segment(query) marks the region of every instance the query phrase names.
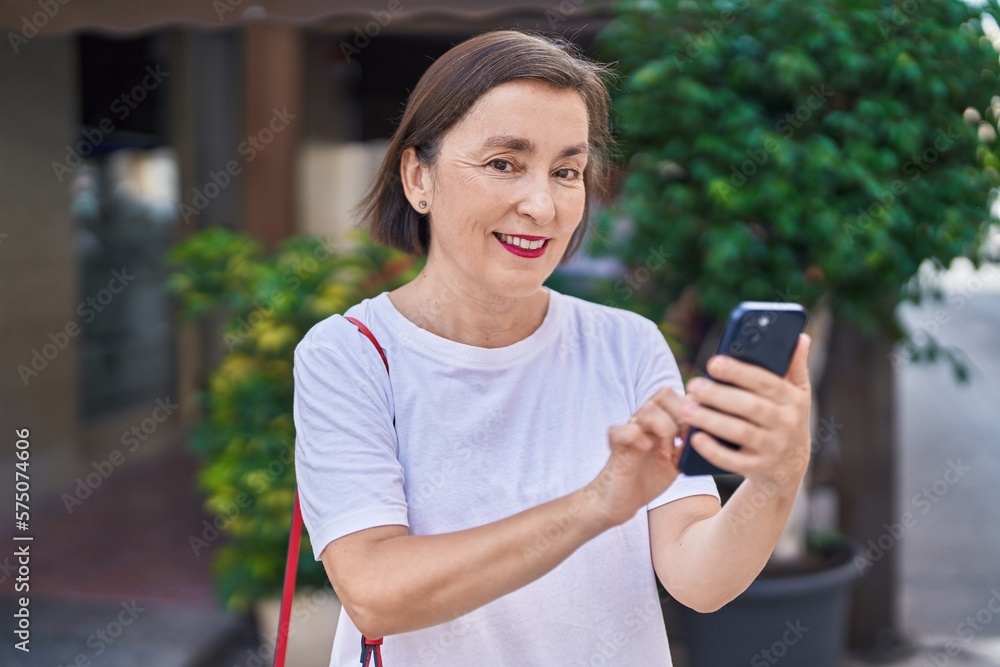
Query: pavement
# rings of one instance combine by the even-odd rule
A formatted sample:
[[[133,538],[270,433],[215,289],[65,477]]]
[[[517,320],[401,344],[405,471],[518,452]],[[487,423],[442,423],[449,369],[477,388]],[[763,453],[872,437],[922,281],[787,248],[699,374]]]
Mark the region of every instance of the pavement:
[[[901,314],[914,329],[934,335],[945,345],[963,349],[972,370],[970,383],[959,386],[945,363],[916,366],[908,364],[901,367],[897,386],[898,434],[900,444],[898,513],[911,512],[915,522],[900,540],[901,599],[902,623],[908,629],[918,634],[941,633],[960,641],[959,626],[971,615],[980,614],[980,620],[968,626],[976,637],[1000,637],[1000,614],[983,623],[992,614],[987,605],[1000,610],[1000,426],[1000,266],[984,280],[968,272],[953,271],[946,285],[949,297],[942,303],[904,309]]]
[[[33,596],[29,606],[31,639],[28,653],[15,649],[11,640],[0,643],[0,665],[7,667],[49,667],[77,665],[84,667],[205,667],[223,664],[234,643],[246,642],[248,637],[238,617],[213,610],[180,604],[129,599],[118,603],[101,600],[77,600],[58,597]],[[0,616],[9,620],[18,609],[14,597],[5,596],[0,599]]]
[[[900,559],[900,629],[912,644],[889,655],[847,658],[843,667],[942,667],[1000,667],[1000,611],[1000,564],[1000,377],[1000,270],[994,270],[985,280],[958,269],[947,276],[948,300],[902,309],[903,321],[965,351],[973,372],[969,385],[957,385],[947,364],[898,366],[899,513],[910,512],[916,519],[894,545]],[[151,464],[136,463],[127,473],[113,476],[71,516],[58,500],[32,514],[44,543],[39,542],[32,563],[32,654],[15,651],[12,640],[0,641],[0,666],[203,667],[252,667],[270,664],[269,654],[263,650],[254,618],[220,610],[212,590],[209,553],[195,558],[186,540],[205,518],[194,480],[197,461],[179,443],[174,452]],[[0,597],[0,617],[11,619],[17,605],[6,584]],[[686,667],[682,640],[673,641],[676,667]]]
[[[223,661],[233,644],[244,644],[256,637],[251,618],[219,610],[213,589],[209,555],[195,556],[186,538],[198,529],[205,516],[195,482],[197,460],[178,443],[169,454],[151,461],[128,461],[70,512],[58,497],[32,507],[32,535],[29,585],[30,654],[15,649],[11,621],[4,621],[0,653],[1,667],[43,666],[110,667],[202,667],[237,664]],[[11,620],[19,606],[10,581],[12,549],[0,553],[0,617]],[[1,537],[4,544],[12,544],[9,533]]]
[[[901,520],[906,512],[912,517],[898,542],[900,582],[900,622],[902,633],[915,639],[916,646],[910,655],[896,656],[890,664],[909,667],[953,665],[987,667],[1000,666],[1000,465],[1000,264],[974,273],[969,266],[959,263],[940,280],[946,296],[943,302],[927,301],[919,306],[904,306],[899,315],[916,336],[934,336],[943,345],[960,350],[971,370],[969,383],[958,384],[948,362],[916,365],[903,362],[896,370],[897,433],[899,442],[897,511]],[[870,663],[848,663],[853,667]]]
[[[861,659],[857,658],[849,658],[843,663],[843,667],[947,667],[997,667],[1000,663],[1000,641],[995,638],[977,639],[971,642],[959,645],[953,637],[938,635],[929,635],[920,638],[917,645],[898,650],[896,653],[878,658]]]

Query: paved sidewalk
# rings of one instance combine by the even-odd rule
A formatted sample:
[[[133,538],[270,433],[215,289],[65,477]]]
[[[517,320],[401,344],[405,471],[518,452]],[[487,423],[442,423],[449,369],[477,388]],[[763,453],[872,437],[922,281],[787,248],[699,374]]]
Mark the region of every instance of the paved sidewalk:
[[[237,617],[220,611],[179,604],[128,599],[119,602],[74,600],[33,595],[30,605],[31,631],[30,654],[14,648],[13,641],[0,642],[0,664],[4,667],[53,667],[65,665],[85,665],[105,667],[217,667],[234,663],[219,662],[234,643],[247,640],[247,624]],[[0,616],[10,620],[17,608],[16,597],[0,596]]]
[[[946,284],[946,300],[903,310],[903,318],[914,330],[934,335],[945,345],[962,350],[971,367],[971,383],[958,385],[947,362],[925,365],[902,364],[897,374],[897,421],[899,442],[897,516],[909,512],[913,519],[895,547],[899,552],[900,623],[904,632],[921,637],[942,637],[944,641],[963,641],[962,635],[988,640],[1000,640],[1000,614],[995,613],[1000,597],[1000,393],[1000,267],[976,275],[958,270],[950,272]]]
[[[874,659],[867,660],[849,659],[844,663],[844,667],[943,667],[947,666],[958,667],[1000,667],[1000,639],[995,638],[979,639],[966,644],[956,645],[956,638],[945,636],[928,636],[920,639],[918,646],[899,651],[897,655],[887,656],[881,661]]]
[[[59,498],[49,498],[34,509],[30,590],[31,650],[29,655],[16,649],[9,629],[0,646],[0,667],[84,665],[98,667],[228,667],[239,663],[223,659],[231,646],[256,641],[251,619],[220,610],[212,588],[210,553],[195,556],[188,544],[188,536],[199,528],[204,517],[202,498],[195,488],[196,458],[178,442],[173,451],[150,461],[128,462],[70,514]],[[17,599],[8,581],[0,593],[0,616],[10,630]],[[0,536],[9,545],[10,533]]]

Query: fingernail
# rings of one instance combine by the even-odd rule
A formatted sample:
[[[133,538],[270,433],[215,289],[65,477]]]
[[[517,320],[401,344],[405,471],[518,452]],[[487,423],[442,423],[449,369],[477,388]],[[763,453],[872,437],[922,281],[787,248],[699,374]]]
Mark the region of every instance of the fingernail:
[[[682,414],[688,418],[695,410],[697,406],[694,402],[690,402],[682,408]]]
[[[707,384],[706,379],[698,377],[694,379],[689,382],[688,389],[689,393],[697,394],[704,390]]]
[[[706,364],[706,368],[709,372],[713,372],[713,373],[718,371],[719,361],[718,356],[713,356],[708,360]]]

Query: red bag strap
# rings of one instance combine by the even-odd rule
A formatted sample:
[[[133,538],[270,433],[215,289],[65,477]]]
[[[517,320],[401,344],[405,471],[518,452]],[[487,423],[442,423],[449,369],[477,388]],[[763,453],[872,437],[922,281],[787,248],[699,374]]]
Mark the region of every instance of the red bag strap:
[[[296,580],[303,523],[298,491],[295,491],[289,543],[279,616],[279,627],[276,640],[274,667],[284,667],[285,663],[290,622],[290,616]],[[383,642],[383,638],[371,639],[362,636],[362,649],[360,662],[367,667],[373,654],[375,658],[374,667],[383,667],[380,648]],[[347,320],[353,323],[373,344],[381,357],[388,373],[389,367],[385,352],[369,329],[356,318],[345,316]]]
[[[389,372],[389,366],[386,355],[373,334],[365,325],[355,318],[347,316],[344,318],[353,323],[373,344],[383,360],[387,373]]]
[[[302,529],[303,524],[298,493],[296,490],[294,498],[289,544],[279,615],[279,626],[276,641],[274,667],[284,667],[287,648],[287,643],[290,621],[290,615],[296,579]]]

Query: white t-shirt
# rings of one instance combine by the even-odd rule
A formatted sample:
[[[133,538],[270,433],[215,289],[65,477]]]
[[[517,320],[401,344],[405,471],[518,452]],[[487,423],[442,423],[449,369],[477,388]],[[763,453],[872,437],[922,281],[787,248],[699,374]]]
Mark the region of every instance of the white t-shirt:
[[[346,312],[368,326],[387,354],[390,374],[370,341],[339,314],[316,324],[296,347],[294,360],[296,449],[295,466],[303,514],[316,560],[330,541],[365,528],[393,524],[406,525],[412,535],[441,534],[491,523],[580,489],[596,478],[609,459],[608,428],[623,423],[664,385],[684,392],[677,365],[657,325],[638,314],[565,295],[546,287],[550,296],[544,322],[528,337],[504,348],[482,348],[451,341],[422,329],[395,309],[386,292],[355,305]],[[651,560],[646,510],[594,538],[541,578],[448,623],[383,638],[382,654],[386,667],[467,666],[478,667],[636,665],[663,667],[672,665]],[[330,667],[357,667],[362,635],[342,609],[334,640]],[[697,493],[719,496],[713,478],[680,476],[647,509]],[[544,548],[544,533],[535,544]]]

